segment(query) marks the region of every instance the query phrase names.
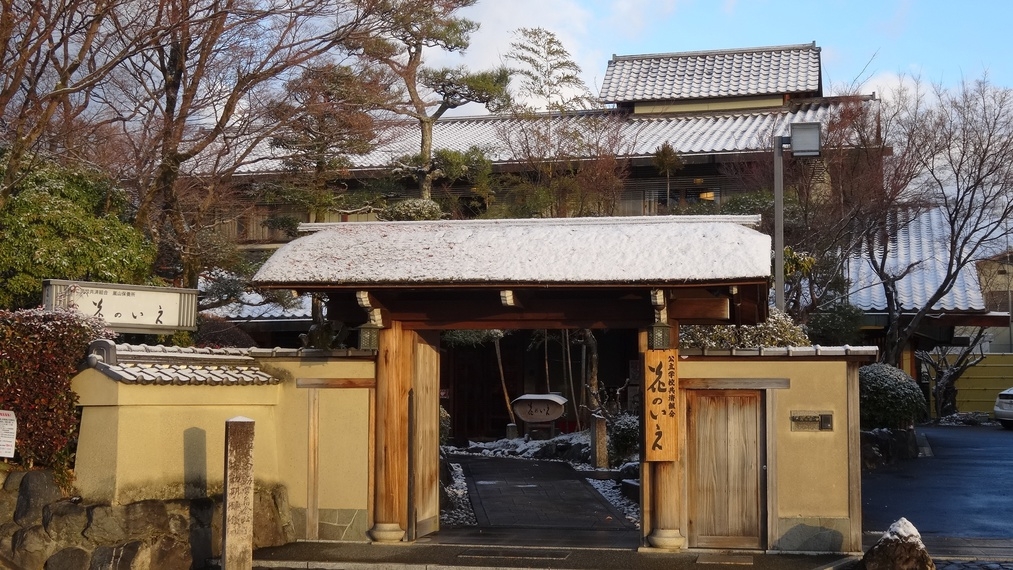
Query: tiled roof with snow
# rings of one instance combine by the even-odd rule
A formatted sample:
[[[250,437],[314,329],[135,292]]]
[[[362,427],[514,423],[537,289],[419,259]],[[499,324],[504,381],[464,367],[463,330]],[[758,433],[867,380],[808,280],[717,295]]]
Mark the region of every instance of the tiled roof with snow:
[[[626,115],[608,111],[596,111],[562,114],[541,114],[533,118],[494,116],[446,118],[436,122],[433,128],[433,148],[466,151],[473,146],[482,149],[491,161],[502,163],[525,160],[510,150],[510,140],[533,128],[541,132],[600,128],[602,120],[619,120],[620,155],[632,158],[651,156],[662,143],[669,142],[678,153],[687,156],[769,151],[772,134],[788,135],[791,122],[825,122],[856,100],[818,99],[810,101],[802,101],[787,107],[720,113],[692,113],[673,115]],[[395,159],[419,153],[420,136],[418,127],[405,126],[386,143],[367,154],[347,157],[356,169],[387,168]],[[281,160],[269,158],[270,146],[264,143],[260,159],[241,168],[240,172],[252,174],[283,171]],[[860,104],[877,105],[876,101],[863,97]]]
[[[266,303],[261,295],[248,291],[241,294],[240,301],[203,311],[205,313],[214,315],[231,320],[255,321],[270,320],[307,320],[311,318],[312,310],[312,299],[310,295],[300,295],[290,306],[283,306],[277,303]]]
[[[945,276],[947,259],[946,246],[948,224],[941,209],[933,209],[918,215],[913,221],[898,232],[895,242],[891,244],[887,266],[891,272],[898,272],[914,263],[918,265],[897,283],[901,311],[914,311],[923,307],[938,288]],[[851,304],[867,312],[877,312],[886,310],[886,299],[881,282],[865,257],[855,256],[850,261],[850,288],[849,299]],[[952,289],[931,308],[940,311],[986,311],[975,264],[971,263],[960,272]]]
[[[768,278],[770,271],[770,237],[743,225],[758,223],[756,216],[662,216],[654,217],[477,220],[473,221],[379,222],[327,224],[326,228],[284,245],[269,258],[254,277],[254,284],[303,286],[312,284],[342,287],[371,286],[468,285],[489,286],[506,285],[651,284],[664,285]]]
[[[127,384],[157,385],[218,386],[238,386],[279,384],[280,380],[262,371],[247,349],[231,348],[221,349],[123,344],[113,345],[109,341],[93,343],[93,354],[88,358],[89,365],[116,381]]]
[[[808,44],[728,50],[623,56],[616,56],[609,62],[600,92],[600,99],[606,103],[618,103],[644,101],[669,101],[782,94],[812,93],[821,94],[821,76],[820,49],[813,44]]]

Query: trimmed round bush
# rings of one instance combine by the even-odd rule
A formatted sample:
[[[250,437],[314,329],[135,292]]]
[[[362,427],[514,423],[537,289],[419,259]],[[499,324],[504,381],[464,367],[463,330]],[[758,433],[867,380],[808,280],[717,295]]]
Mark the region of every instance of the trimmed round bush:
[[[923,393],[915,381],[907,374],[898,368],[884,364],[876,363],[859,368],[860,394],[860,420],[862,429],[888,428],[892,429],[909,427],[916,421],[926,416],[927,407]]]
[[[389,221],[409,221],[438,220],[443,217],[443,213],[438,203],[432,200],[411,198],[399,201],[388,206],[381,211],[377,213],[377,217],[382,220]]]
[[[639,451],[640,441],[640,419],[635,415],[623,413],[616,416],[609,423],[607,427],[608,437],[608,450],[611,464],[615,465],[625,462],[630,456]]]

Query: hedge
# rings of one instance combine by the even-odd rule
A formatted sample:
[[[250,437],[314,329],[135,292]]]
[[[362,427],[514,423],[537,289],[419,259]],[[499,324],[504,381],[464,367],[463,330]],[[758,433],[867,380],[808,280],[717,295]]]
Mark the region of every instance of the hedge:
[[[27,467],[48,466],[60,471],[68,468],[71,460],[69,446],[76,433],[78,422],[75,406],[77,398],[70,388],[70,382],[86,354],[89,343],[98,338],[113,338],[115,334],[105,328],[103,321],[68,311],[47,312],[40,308],[15,311],[0,310],[0,409],[14,411],[18,423],[15,458]]]

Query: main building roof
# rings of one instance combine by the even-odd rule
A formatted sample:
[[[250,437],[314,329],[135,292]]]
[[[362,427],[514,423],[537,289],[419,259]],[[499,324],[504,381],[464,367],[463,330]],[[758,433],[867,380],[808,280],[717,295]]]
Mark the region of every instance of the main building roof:
[[[622,103],[644,101],[664,101],[806,93],[821,94],[820,48],[813,44],[723,50],[624,56],[613,56],[608,65],[599,98],[606,103]]]

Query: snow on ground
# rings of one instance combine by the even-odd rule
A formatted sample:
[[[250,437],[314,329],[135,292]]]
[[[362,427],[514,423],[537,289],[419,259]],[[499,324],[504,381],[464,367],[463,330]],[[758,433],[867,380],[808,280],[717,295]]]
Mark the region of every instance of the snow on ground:
[[[550,440],[532,440],[525,437],[499,440],[488,442],[469,442],[468,448],[445,447],[445,452],[453,454],[467,454],[487,456],[512,457],[519,460],[534,459],[536,454],[547,444],[579,444],[590,445],[590,435],[588,431],[558,435]],[[477,521],[473,512],[464,475],[460,464],[450,463],[453,481],[447,490],[455,506],[453,509],[444,509],[441,513],[441,524],[447,526],[476,526]],[[622,495],[620,481],[616,479],[605,479],[587,478],[588,482],[614,507],[640,529],[640,508],[638,504]],[[593,471],[592,467],[586,463],[570,461],[571,466],[578,471]]]
[[[991,418],[987,412],[960,412],[938,419],[938,425],[951,426],[988,426],[997,427],[1000,423]]]
[[[477,526],[477,521],[470,502],[465,478],[461,464],[451,462],[450,466],[452,478],[452,482],[446,489],[455,508],[441,510],[440,517],[440,524],[449,527],[470,526]]]

